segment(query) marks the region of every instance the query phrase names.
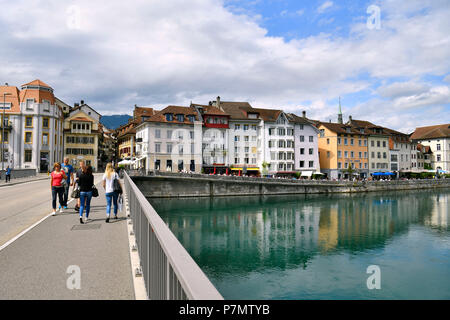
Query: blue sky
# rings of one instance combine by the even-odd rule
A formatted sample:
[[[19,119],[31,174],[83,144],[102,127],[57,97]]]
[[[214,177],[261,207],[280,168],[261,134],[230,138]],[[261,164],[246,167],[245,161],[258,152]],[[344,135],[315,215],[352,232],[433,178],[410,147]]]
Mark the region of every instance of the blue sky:
[[[172,104],[207,103],[220,95],[223,101],[248,101],[255,107],[281,109],[299,114],[305,109],[309,118],[336,121],[339,95],[346,120],[349,115],[406,132],[412,132],[416,127],[450,122],[450,6],[448,0],[376,0],[372,1],[328,0],[314,1],[268,0],[239,1],[235,0],[169,0],[165,1],[131,0],[125,2],[117,0],[18,0],[14,1],[0,0],[0,26],[3,31],[0,35],[0,80],[17,86],[38,78],[50,84],[59,98],[70,104],[83,99],[102,114],[131,114],[134,104],[159,108]],[[379,29],[369,29],[366,23],[370,15],[366,9],[375,4],[380,10],[381,24]]]

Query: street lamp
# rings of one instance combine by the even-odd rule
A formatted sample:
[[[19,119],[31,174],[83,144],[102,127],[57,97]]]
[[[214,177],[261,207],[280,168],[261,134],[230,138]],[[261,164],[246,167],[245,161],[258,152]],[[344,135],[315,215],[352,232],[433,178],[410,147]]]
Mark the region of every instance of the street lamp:
[[[2,145],[1,152],[2,158],[1,156],[2,164],[2,171],[4,171],[4,149],[5,131],[5,118],[6,100],[5,102],[6,95],[11,95],[11,93],[4,92],[3,95],[3,108],[2,127]],[[6,85],[7,87],[7,84]]]

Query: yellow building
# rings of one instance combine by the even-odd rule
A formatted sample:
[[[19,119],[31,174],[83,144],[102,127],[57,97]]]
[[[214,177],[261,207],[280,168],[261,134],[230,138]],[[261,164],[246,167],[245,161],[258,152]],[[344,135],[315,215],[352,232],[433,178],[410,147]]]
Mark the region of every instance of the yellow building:
[[[64,156],[69,158],[72,165],[78,168],[79,164],[79,161],[84,160],[86,165],[90,165],[93,167],[94,171],[98,169],[99,161],[98,162],[99,152],[99,139],[103,133],[101,129],[100,122],[101,115],[81,100],[81,104],[75,104],[75,107],[71,110],[69,115],[64,122]]]
[[[354,170],[354,174],[362,178],[366,178],[369,172],[368,159],[368,137],[364,129],[357,129],[349,125],[338,123],[332,123],[318,122],[319,136],[319,156],[321,171],[326,174],[331,179],[351,178],[348,170],[350,166]]]

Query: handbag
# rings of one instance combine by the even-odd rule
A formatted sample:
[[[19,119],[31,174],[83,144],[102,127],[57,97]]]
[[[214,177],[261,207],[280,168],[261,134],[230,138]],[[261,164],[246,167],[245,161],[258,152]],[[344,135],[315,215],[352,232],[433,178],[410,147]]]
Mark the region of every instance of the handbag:
[[[72,192],[71,197],[76,199],[80,198],[80,191],[78,187],[76,188],[74,188]]]
[[[93,197],[97,197],[99,196],[98,189],[94,186],[96,185],[92,186],[92,195]]]
[[[121,194],[123,193],[122,188],[117,178],[115,176],[113,183],[113,191],[117,193],[117,194]]]

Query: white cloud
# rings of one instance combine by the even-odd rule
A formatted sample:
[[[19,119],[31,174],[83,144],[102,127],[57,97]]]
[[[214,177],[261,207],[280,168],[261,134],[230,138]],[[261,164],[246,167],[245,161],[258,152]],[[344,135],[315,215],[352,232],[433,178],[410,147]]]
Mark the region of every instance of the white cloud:
[[[324,12],[329,8],[333,6],[333,2],[331,1],[327,1],[322,4],[322,5],[317,8],[317,12],[320,14]]]
[[[233,13],[225,9],[220,0],[162,1],[130,0],[126,2],[101,0],[95,1],[17,0],[3,3],[0,13],[0,43],[7,44],[0,52],[0,78],[16,86],[38,77],[54,86],[57,95],[68,103],[83,99],[102,112],[122,112],[130,110],[134,104],[142,105],[187,104],[191,101],[206,102],[219,95],[226,100],[248,100],[257,106],[284,108],[295,111],[299,105],[305,105],[312,117],[325,120],[336,113],[336,106],[329,106],[328,101],[350,94],[372,89],[374,82],[395,77],[418,79],[427,75],[445,76],[450,70],[450,47],[448,31],[450,27],[450,7],[441,1],[415,1],[389,0],[382,7],[382,30],[367,30],[365,20],[353,25],[352,32],[347,38],[334,38],[329,35],[322,35],[288,41],[280,37],[269,37],[266,30],[258,24],[260,17]],[[378,110],[402,110],[445,103],[445,90],[436,85],[422,87],[419,80],[406,80],[406,84],[384,86],[376,91],[391,104],[377,104]],[[66,10],[72,5],[78,5],[80,14],[74,25]],[[331,7],[332,2],[327,0],[322,6],[324,10]]]

